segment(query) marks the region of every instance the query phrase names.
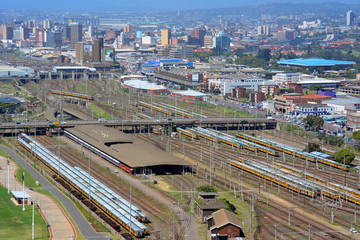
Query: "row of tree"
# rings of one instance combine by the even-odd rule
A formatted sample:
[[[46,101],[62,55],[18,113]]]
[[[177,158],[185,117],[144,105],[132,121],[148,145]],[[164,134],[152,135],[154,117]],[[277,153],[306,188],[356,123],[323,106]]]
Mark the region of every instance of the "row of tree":
[[[334,153],[335,161],[341,163],[346,164],[348,165],[352,163],[355,158],[355,153],[349,149],[345,148],[341,148],[336,152]],[[324,152],[319,145],[319,144],[311,142],[310,141],[306,147],[305,147],[304,151],[307,152],[315,152],[313,151],[320,152]]]

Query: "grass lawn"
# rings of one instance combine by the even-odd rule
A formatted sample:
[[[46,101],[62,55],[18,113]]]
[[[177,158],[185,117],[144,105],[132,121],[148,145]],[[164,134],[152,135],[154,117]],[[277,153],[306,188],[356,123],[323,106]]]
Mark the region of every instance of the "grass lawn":
[[[24,171],[25,175],[25,186],[29,188],[40,188],[41,186],[42,185],[36,186],[35,182],[37,181],[23,168],[23,167],[16,163],[18,166],[19,167],[17,172],[16,175],[17,179],[22,183],[22,174]],[[4,157],[9,158],[9,156],[4,150],[0,149],[0,155]],[[4,168],[7,172],[7,166],[6,166]]]
[[[107,113],[102,109],[90,102],[88,102],[88,108],[93,111],[95,117],[96,116],[97,116],[101,118],[108,119],[112,119],[112,116],[111,115]]]
[[[7,190],[0,186],[0,239],[31,239],[32,235],[32,205],[25,206],[26,211],[22,211],[22,206],[15,206],[13,202],[10,200],[11,194],[7,194]],[[39,211],[35,208],[35,239],[49,239],[49,234],[47,226]]]

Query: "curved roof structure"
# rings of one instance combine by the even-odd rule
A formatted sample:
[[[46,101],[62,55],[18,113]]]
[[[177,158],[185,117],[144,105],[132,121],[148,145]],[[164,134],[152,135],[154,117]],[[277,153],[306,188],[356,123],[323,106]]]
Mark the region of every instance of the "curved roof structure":
[[[346,65],[354,65],[357,63],[352,61],[331,60],[326,59],[310,58],[308,59],[299,58],[295,59],[281,60],[277,62],[278,64],[294,66],[305,67],[320,67],[327,66]]]

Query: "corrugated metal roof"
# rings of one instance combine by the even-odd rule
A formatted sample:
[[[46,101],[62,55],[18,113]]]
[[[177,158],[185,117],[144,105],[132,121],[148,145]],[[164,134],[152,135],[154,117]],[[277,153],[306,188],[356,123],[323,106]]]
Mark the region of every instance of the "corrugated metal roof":
[[[73,134],[99,149],[103,151],[124,163],[130,167],[134,168],[161,165],[176,165],[185,166],[189,164],[167,152],[163,151],[156,147],[144,141],[116,129],[102,126],[89,125],[87,126],[77,126],[74,128],[67,129],[67,131]],[[114,142],[114,144],[108,147],[104,143]]]
[[[223,226],[228,223],[234,224],[240,228],[239,220],[237,218],[235,214],[225,209],[221,209],[213,213],[212,214],[209,218],[211,218],[211,216],[214,220],[214,224],[211,228],[210,230],[216,228]]]
[[[358,98],[349,96],[348,98],[340,98],[324,101],[323,104],[329,104],[340,105],[351,104],[355,103],[360,102],[360,99]]]
[[[291,59],[278,61],[277,63],[280,64],[294,65],[301,66],[328,66],[343,65],[347,65],[356,64],[356,62],[351,61],[331,60],[326,59],[310,58],[308,59],[298,58],[296,59]]]
[[[154,89],[158,90],[162,89],[166,89],[166,87],[159,85],[155,83],[151,83],[146,81],[138,80],[127,80],[129,81],[124,81],[124,85],[131,87],[133,87],[139,89],[145,89],[149,90]]]
[[[20,103],[21,101],[15,98],[5,97],[1,98],[0,97],[0,102],[7,103]]]
[[[173,93],[182,95],[186,96],[190,96],[199,97],[207,96],[207,94],[192,90],[187,90],[185,91],[181,91],[173,92]]]
[[[11,191],[11,192],[16,199],[28,199],[29,197],[29,196],[26,192],[20,191]]]

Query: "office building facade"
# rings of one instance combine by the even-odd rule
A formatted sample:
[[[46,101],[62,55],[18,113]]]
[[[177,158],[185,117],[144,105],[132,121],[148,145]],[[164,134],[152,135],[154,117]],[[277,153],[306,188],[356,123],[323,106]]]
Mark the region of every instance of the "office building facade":
[[[213,39],[213,47],[216,48],[220,48],[221,50],[226,49],[230,49],[230,38],[225,32],[221,31],[220,32],[220,33],[216,35]]]
[[[171,30],[169,29],[161,29],[161,45],[165,46],[169,44],[169,41],[171,37]]]
[[[353,26],[354,21],[355,17],[355,15],[353,11],[351,10],[349,10],[346,15],[346,26]]]
[[[71,44],[75,45],[78,42],[82,41],[82,25],[78,23],[71,23],[70,26],[70,40]]]

